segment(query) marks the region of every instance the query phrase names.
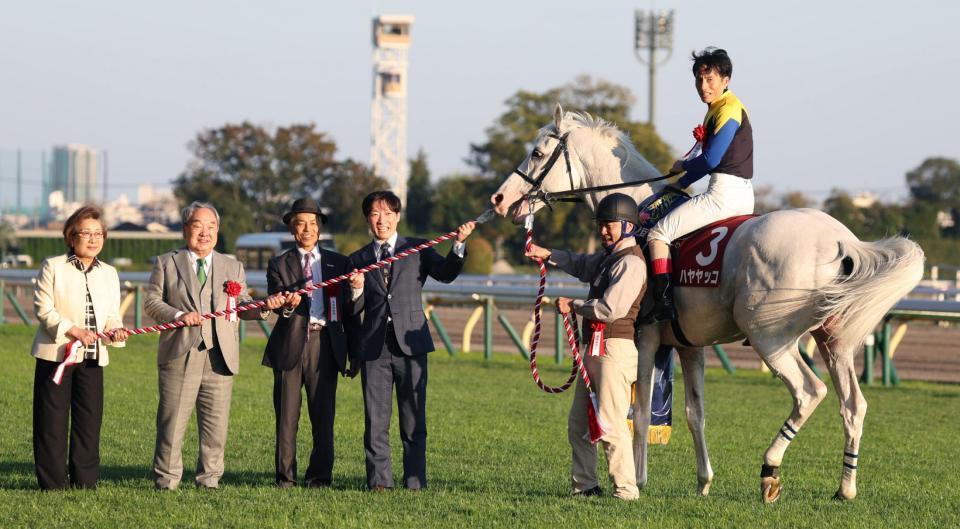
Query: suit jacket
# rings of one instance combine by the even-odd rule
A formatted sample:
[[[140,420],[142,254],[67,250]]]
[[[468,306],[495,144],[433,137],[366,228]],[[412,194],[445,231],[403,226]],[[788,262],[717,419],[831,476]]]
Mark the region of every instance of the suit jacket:
[[[355,306],[355,312],[363,312],[362,326],[356,341],[357,355],[360,360],[371,360],[379,357],[386,337],[388,315],[392,320],[397,341],[403,354],[410,356],[425,354],[435,350],[422,305],[422,287],[428,276],[445,283],[452,282],[461,272],[464,261],[452,251],[445,257],[441,257],[432,247],[393,263],[389,288],[385,283],[381,268],[366,274],[363,295],[363,303]],[[372,242],[350,256],[351,268],[359,268],[379,261]],[[398,236],[395,254],[420,244],[426,240]]]
[[[86,309],[86,289],[88,284],[98,330],[112,329],[123,326],[120,311],[120,285],[116,269],[102,261],[84,277],[84,273],[68,260],[68,254],[45,259],[42,263],[34,290],[34,310],[40,324],[35,335],[31,355],[40,359],[56,362],[62,362],[66,353],[66,345],[72,340],[65,335],[74,325],[84,329]],[[104,344],[110,344],[110,340],[102,339],[100,345],[97,364],[104,366],[109,363],[109,354]],[[117,342],[110,345],[124,347],[124,342]]]
[[[158,322],[170,322],[175,320],[178,312],[200,312],[200,285],[187,247],[158,256],[145,291],[144,309],[147,315]],[[235,281],[241,285],[241,293],[238,297],[238,305],[252,300],[247,291],[244,267],[239,261],[214,251],[212,255],[211,274],[207,279],[213,291],[213,310],[225,310],[228,297],[224,288],[226,281]],[[201,327],[186,326],[161,332],[158,350],[157,365],[162,365],[185,354],[201,343]],[[228,368],[233,375],[239,373],[239,322],[231,322],[224,318],[216,318],[210,321],[214,327],[217,344]],[[239,313],[241,319],[264,319],[260,310],[251,310]]]
[[[274,311],[280,315],[269,337],[262,362],[265,366],[281,370],[288,370],[296,366],[300,360],[307,336],[307,328],[310,318],[310,301],[304,298],[289,317],[282,317],[283,309]],[[347,339],[347,331],[357,329],[359,319],[351,305],[349,283],[345,281],[324,289],[323,297],[328,321],[326,328],[332,353],[341,372],[346,372],[348,358],[354,358]],[[267,271],[268,294],[295,291],[305,286],[301,257],[297,249],[293,248],[271,259]],[[316,283],[337,277],[350,271],[348,258],[342,254],[319,248],[322,277]],[[336,298],[338,321],[331,321],[330,295]]]

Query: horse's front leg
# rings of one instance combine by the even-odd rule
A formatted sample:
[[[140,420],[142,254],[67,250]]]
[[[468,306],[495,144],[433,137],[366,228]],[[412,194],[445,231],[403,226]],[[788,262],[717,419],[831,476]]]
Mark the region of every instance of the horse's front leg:
[[[639,355],[633,414],[634,435],[633,440],[637,487],[642,489],[647,481],[647,466],[648,434],[651,418],[651,406],[654,370],[654,359],[660,344],[660,333],[659,324],[640,325],[635,341]]]
[[[704,384],[705,360],[703,347],[681,347],[677,349],[681,364],[684,382],[686,420],[692,437],[696,455],[698,486],[698,494],[702,496],[708,495],[714,474],[709,459],[705,435]]]

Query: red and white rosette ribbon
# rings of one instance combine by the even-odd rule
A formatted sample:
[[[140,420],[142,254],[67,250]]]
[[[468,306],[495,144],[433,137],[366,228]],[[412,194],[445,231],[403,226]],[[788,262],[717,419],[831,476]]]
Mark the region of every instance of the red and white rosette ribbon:
[[[327,320],[329,322],[335,322],[339,321],[339,308],[337,304],[337,300],[340,288],[340,284],[336,283],[326,286],[324,289],[324,294],[327,298],[327,305],[328,309]]]
[[[591,331],[591,337],[589,351],[589,356],[604,356],[606,352],[605,349],[605,341],[604,332],[606,324],[603,322],[588,320]]]
[[[82,342],[79,340],[73,340],[66,345],[66,352],[64,360],[59,364],[51,380],[57,385],[60,385],[65,372],[68,367],[81,363],[83,360],[83,354],[84,348]]]
[[[690,160],[700,155],[703,149],[703,144],[706,134],[706,130],[702,124],[698,124],[693,130],[692,132],[695,139],[695,143],[687,153],[683,156],[682,160]]]
[[[225,310],[227,321],[232,322],[238,321],[238,314],[236,310],[238,297],[242,290],[242,286],[240,283],[233,281],[227,281],[224,285],[224,290],[228,296]]]

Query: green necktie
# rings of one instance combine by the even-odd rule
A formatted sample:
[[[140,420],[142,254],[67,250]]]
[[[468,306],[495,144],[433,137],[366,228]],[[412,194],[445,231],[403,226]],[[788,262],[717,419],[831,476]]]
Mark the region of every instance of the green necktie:
[[[197,275],[201,288],[205,283],[207,278],[207,274],[205,268],[205,260],[201,258],[197,258]]]

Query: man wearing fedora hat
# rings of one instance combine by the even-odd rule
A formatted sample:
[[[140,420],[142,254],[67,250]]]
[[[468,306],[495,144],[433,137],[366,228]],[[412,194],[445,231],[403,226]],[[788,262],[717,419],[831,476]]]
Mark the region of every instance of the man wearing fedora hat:
[[[297,484],[296,441],[301,405],[301,388],[305,386],[313,441],[309,465],[306,470],[304,485],[311,487],[330,486],[334,457],[334,439],[333,432],[338,374],[355,377],[354,356],[348,347],[346,331],[355,325],[358,318],[347,304],[352,303],[349,286],[336,284],[302,295],[288,294],[284,305],[275,311],[279,317],[269,337],[262,364],[273,369],[274,377],[273,400],[276,418],[275,480],[278,487],[287,488]],[[349,272],[347,256],[321,248],[317,244],[320,230],[328,219],[312,198],[302,198],[295,201],[282,219],[297,242],[295,247],[271,259],[267,271],[268,293],[293,292],[307,285],[319,283]]]

